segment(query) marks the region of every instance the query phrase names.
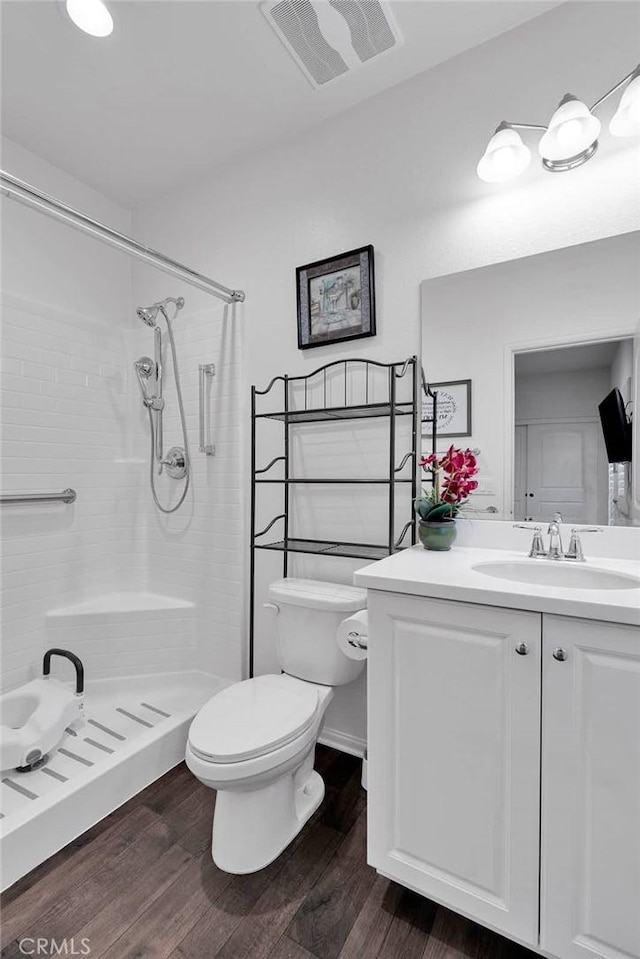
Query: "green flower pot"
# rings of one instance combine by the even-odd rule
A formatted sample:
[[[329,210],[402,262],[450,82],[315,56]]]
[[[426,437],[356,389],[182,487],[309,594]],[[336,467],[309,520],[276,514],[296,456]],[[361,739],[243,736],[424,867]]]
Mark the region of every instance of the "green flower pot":
[[[425,549],[439,551],[449,551],[456,538],[457,533],[456,524],[453,519],[430,522],[421,520],[419,522],[418,534],[420,541]]]

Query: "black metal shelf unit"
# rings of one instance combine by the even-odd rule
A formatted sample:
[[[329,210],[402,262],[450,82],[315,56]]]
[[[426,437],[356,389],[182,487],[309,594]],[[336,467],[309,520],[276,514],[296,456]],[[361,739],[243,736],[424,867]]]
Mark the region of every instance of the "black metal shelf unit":
[[[254,623],[256,550],[268,550],[283,553],[283,576],[287,577],[289,553],[298,553],[344,557],[375,561],[401,549],[409,533],[412,545],[417,541],[412,504],[418,494],[418,447],[420,436],[421,400],[423,389],[430,394],[417,356],[388,365],[362,358],[334,361],[305,376],[275,376],[264,390],[251,388],[251,519],[249,643],[249,675],[253,677],[254,655]],[[358,543],[305,539],[290,535],[290,490],[293,486],[314,484],[353,485],[386,485],[388,489],[388,535],[385,543]],[[389,453],[387,474],[379,477],[294,477],[290,475],[291,427],[307,424],[374,419],[387,418],[389,422]],[[256,461],[257,425],[266,419],[283,422],[282,452],[264,466],[258,467]],[[256,530],[257,488],[262,484],[281,485],[283,492],[284,509],[261,529]],[[395,532],[396,487],[399,483],[410,488],[411,496],[407,503],[407,521],[397,538]],[[396,421],[398,417],[410,417],[411,447],[397,464],[396,437]],[[257,404],[267,402],[264,397],[276,397],[276,390],[281,399],[275,410],[258,412]],[[380,385],[380,376],[384,385],[384,396],[373,401],[373,379]],[[282,477],[276,478],[267,475],[278,462],[282,464]],[[276,524],[280,534],[271,540],[265,537]],[[406,383],[402,400],[398,399],[398,385]],[[411,475],[397,475],[411,462]],[[350,402],[351,394],[357,394],[357,402]],[[435,451],[435,424],[432,446]]]

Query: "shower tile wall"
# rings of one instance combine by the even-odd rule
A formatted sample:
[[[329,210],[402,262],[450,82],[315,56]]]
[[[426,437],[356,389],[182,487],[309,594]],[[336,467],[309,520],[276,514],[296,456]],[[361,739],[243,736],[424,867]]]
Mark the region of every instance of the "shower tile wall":
[[[136,522],[129,505],[138,494],[124,454],[128,388],[122,363],[126,336],[115,323],[110,329],[89,319],[3,296],[2,379],[2,487],[7,491],[76,489],[79,497],[74,505],[13,506],[3,509],[3,557],[2,596],[3,618],[3,688],[14,686],[36,674],[45,638],[44,613],[92,594],[113,591],[126,581],[130,589],[143,585],[144,566],[140,552],[135,551]]]
[[[135,447],[146,463],[141,481],[148,524],[148,589],[195,603],[195,625],[198,657],[191,663],[185,661],[182,668],[197,667],[228,678],[240,678],[243,628],[243,547],[245,543],[241,496],[241,409],[240,328],[230,309],[214,300],[206,310],[189,312],[189,289],[179,290],[188,303],[173,324],[183,391],[192,465],[192,483],[186,501],[176,513],[162,516],[152,505],[148,485],[148,427],[136,390]],[[173,445],[183,445],[169,347],[163,324],[166,410],[164,420],[165,452]],[[217,371],[210,384],[207,399],[210,441],[215,444],[215,456],[206,456],[199,451],[199,364],[214,363]],[[174,502],[182,483],[162,476],[157,483],[161,503]],[[151,331],[142,329],[136,341],[142,352],[152,353]]]
[[[184,506],[169,518],[152,508],[148,482],[149,454],[148,424],[132,373],[133,361],[142,352],[153,353],[150,332],[137,327],[134,314],[111,327],[50,309],[30,307],[7,296],[3,300],[2,407],[3,444],[2,485],[5,491],[75,488],[79,494],[75,505],[8,506],[3,512],[3,689],[10,688],[38,675],[43,649],[54,644],[73,649],[83,658],[89,678],[200,668],[229,678],[240,676],[242,608],[239,405],[240,400],[237,328],[219,307],[191,317],[184,311],[175,327],[193,464],[192,488]],[[96,597],[111,596],[111,606],[117,608],[121,592],[138,592],[147,597],[148,613],[96,614],[47,619],[48,612]],[[198,363],[216,362],[209,400],[215,457],[206,457],[198,452]],[[171,444],[182,444],[168,346],[165,342],[166,451]],[[156,594],[193,602],[193,611],[153,609]],[[162,477],[157,485],[163,499],[181,486]]]
[[[161,274],[146,267],[141,271],[155,298],[172,293],[185,295],[188,304],[176,326],[194,462],[194,487],[176,517],[164,518],[152,506],[148,483],[149,432],[133,371],[133,361],[143,353],[153,354],[152,332],[137,322],[132,294],[133,266],[131,259],[3,197],[2,327],[3,491],[77,489],[75,505],[5,506],[2,511],[2,667],[0,689],[9,689],[39,675],[43,649],[55,644],[77,651],[85,662],[88,679],[198,668],[232,678],[239,673],[241,650],[241,546],[237,326],[225,320],[222,306],[206,297],[207,313],[188,315],[194,291],[178,289]],[[125,233],[135,233],[129,212],[4,137],[2,166]],[[211,397],[217,455],[208,459],[198,453],[198,363],[215,362],[218,370]],[[174,392],[168,375],[166,446],[181,443]],[[63,608],[64,616],[46,616]]]

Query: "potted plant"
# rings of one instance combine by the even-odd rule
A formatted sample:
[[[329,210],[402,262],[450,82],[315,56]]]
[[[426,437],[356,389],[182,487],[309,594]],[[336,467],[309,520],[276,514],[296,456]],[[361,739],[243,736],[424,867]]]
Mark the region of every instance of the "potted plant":
[[[471,449],[457,449],[452,445],[441,457],[431,454],[420,459],[419,464],[425,472],[430,472],[433,476],[432,488],[428,493],[423,490],[422,496],[415,500],[415,511],[419,518],[419,538],[425,548],[433,550],[449,550],[456,537],[455,519],[471,493],[478,487],[478,482],[474,478],[478,471],[476,455]]]

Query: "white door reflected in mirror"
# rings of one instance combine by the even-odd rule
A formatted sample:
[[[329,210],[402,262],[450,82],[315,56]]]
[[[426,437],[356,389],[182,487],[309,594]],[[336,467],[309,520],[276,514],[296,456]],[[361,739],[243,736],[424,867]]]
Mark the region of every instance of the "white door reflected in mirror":
[[[514,513],[515,520],[549,522],[557,510],[561,510],[566,522],[608,524],[610,510],[609,471],[598,405],[615,385],[630,396],[633,352],[633,343],[631,338],[550,350],[521,353],[515,355]]]

